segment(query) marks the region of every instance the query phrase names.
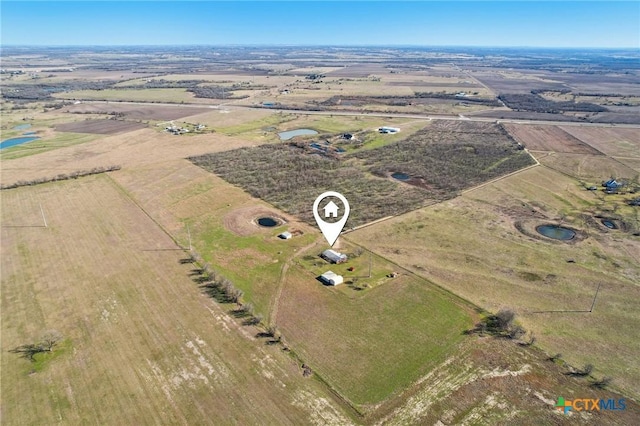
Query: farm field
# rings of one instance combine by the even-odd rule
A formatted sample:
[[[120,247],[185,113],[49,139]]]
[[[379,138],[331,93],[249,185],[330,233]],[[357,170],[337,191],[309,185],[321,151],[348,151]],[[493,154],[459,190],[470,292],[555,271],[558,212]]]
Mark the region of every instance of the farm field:
[[[475,365],[465,361],[464,380],[453,379],[462,373],[451,371],[449,366],[476,341],[456,333],[450,342],[444,329],[436,328],[443,333],[437,346],[429,342],[431,327],[444,321],[464,321],[455,327],[467,328],[474,315],[456,306],[450,297],[421,279],[413,277],[400,268],[401,276],[363,291],[357,291],[350,287],[326,288],[314,278],[319,270],[332,269],[340,272],[350,264],[314,267],[308,256],[318,259],[315,255],[324,248],[318,241],[317,229],[309,229],[316,243],[305,251],[295,252],[285,274],[277,315],[267,317],[279,327],[288,345],[317,374],[342,395],[352,401],[364,416],[361,420],[368,424],[385,415],[399,422],[406,416],[437,418],[443,416],[442,406],[434,411],[419,408],[415,400],[406,400],[404,389],[408,383],[413,392],[424,392],[426,400],[434,402],[456,390],[466,395],[446,407],[455,407],[462,419],[469,406],[479,410],[484,405],[484,397],[467,395],[463,389],[478,382],[491,387],[497,373],[507,384],[516,379],[536,380],[537,375],[531,375],[521,361],[484,364],[486,356],[478,354]],[[236,285],[247,288],[241,277],[259,269],[261,279],[253,280],[259,289],[262,281],[276,281],[277,277],[260,268],[261,263],[268,264],[278,250],[289,256],[288,245],[292,243],[299,247],[300,240],[280,241],[272,238],[279,228],[265,232],[251,223],[239,228],[230,228],[226,219],[231,215],[242,218],[242,223],[269,208],[218,178],[194,166],[187,166],[178,161],[170,165],[114,173],[113,177],[142,205],[144,209],[184,244],[188,241],[182,221],[190,223],[192,235],[202,235],[208,226],[217,230],[218,249],[209,252],[204,242],[193,241],[197,248],[218,270],[230,275]],[[515,392],[512,383],[510,395],[516,394],[523,407],[533,403],[542,417],[549,406],[545,401],[527,398],[524,387]],[[446,371],[435,387],[431,379],[422,379],[422,362]],[[548,390],[540,390],[549,399],[561,389],[580,389],[580,383],[557,385],[551,377]],[[374,281],[379,280],[377,271],[399,270],[386,261],[374,256]],[[434,310],[424,310],[424,304],[445,309],[446,315],[433,319]],[[368,256],[364,253],[355,264],[360,274],[365,272]],[[379,354],[388,352],[395,362],[383,365],[378,358]],[[241,257],[226,260],[215,253],[242,253]],[[337,248],[346,252],[354,252],[354,247],[345,240]],[[513,352],[519,346],[511,344],[506,356],[510,359],[523,356]],[[487,340],[484,351],[495,353],[496,347]],[[260,307],[260,293],[252,293],[253,303]],[[497,367],[520,372],[514,378]],[[251,250],[242,249],[243,241],[253,241]],[[392,365],[397,374],[390,375],[387,365]],[[301,223],[295,227],[307,232],[308,227]],[[386,319],[389,324],[383,327],[374,326]],[[501,408],[493,407],[494,415],[499,415]],[[452,387],[445,385],[449,380],[458,383]],[[404,319],[398,322],[389,320],[392,316]],[[357,384],[369,377],[365,387]],[[244,216],[248,208],[255,215]],[[432,396],[436,388],[440,397]],[[423,299],[415,299],[415,294],[422,295]],[[307,339],[312,331],[315,339]],[[503,384],[496,384],[496,393],[500,388]],[[371,282],[363,278],[360,283]]]
[[[607,230],[595,217],[601,215],[625,222],[632,229],[638,229],[636,212],[620,199],[601,200],[594,194],[584,189],[574,180],[540,166],[466,193],[453,200],[432,206],[350,233],[348,238],[492,312],[508,306],[516,311],[525,327],[535,333],[540,346],[549,353],[560,352],[571,365],[595,364],[598,373],[613,376],[618,387],[636,396],[640,381],[640,368],[635,355],[640,349],[632,331],[640,324],[640,318],[633,306],[639,295],[640,272],[637,268],[640,244],[629,232]],[[573,244],[560,243],[521,233],[517,228],[531,223],[556,223],[560,222],[585,232],[588,238]],[[593,313],[534,313],[538,311],[573,310],[589,310],[598,284],[603,286]]]
[[[184,89],[174,88],[154,88],[145,90],[127,89],[82,90],[67,92],[55,95],[57,98],[64,99],[97,100],[102,101],[132,101],[155,102],[167,102],[178,103],[182,102],[201,103],[210,103],[210,100],[196,98]]]
[[[634,206],[640,170],[636,52],[489,48],[221,46],[39,47],[4,46],[0,100],[2,140],[34,131],[39,140],[0,151],[0,335],[0,424],[36,424],[405,425],[543,424],[632,425],[640,420],[639,301],[640,293],[640,210]],[[349,256],[346,263],[332,264],[319,256],[328,246],[310,211],[316,196],[328,190],[342,192],[351,203],[351,216],[333,248]],[[558,398],[626,399],[625,410],[563,413],[556,406]],[[62,337],[53,351],[36,353],[33,363],[19,353],[52,329]],[[564,226],[575,236],[564,243],[539,234],[539,225]],[[513,310],[517,318],[505,330],[493,327],[502,309]],[[600,183],[612,177],[628,183],[618,194],[607,194]],[[318,276],[330,270],[345,277],[342,285],[326,286]],[[310,128],[318,133],[280,141],[279,132]],[[178,136],[165,129],[172,125],[190,130]],[[401,128],[398,133],[379,133],[382,126]],[[289,240],[277,237],[283,230],[293,233]],[[267,217],[275,226],[259,225]]]
[[[568,126],[566,130],[557,126],[545,126],[523,125],[505,124],[504,127],[517,141],[521,143],[528,149],[534,151],[549,151],[576,154],[602,155],[602,153],[572,135]]]
[[[121,120],[108,120],[87,120],[63,124],[57,125],[55,129],[60,132],[73,132],[78,133],[101,134],[109,135],[129,132],[147,127],[144,124]]]
[[[118,164],[124,168],[156,163],[178,158],[241,147],[256,145],[254,141],[217,134],[209,134],[176,136],[161,132],[155,129],[142,129],[117,135],[109,135],[71,146],[66,146],[51,150],[46,156],[36,155],[18,158],[4,164],[0,176],[0,183],[7,185],[20,180],[29,180],[41,176],[51,177],[58,174]],[[7,149],[7,156],[11,153],[16,148]],[[46,139],[42,138],[38,143],[46,143]]]
[[[627,164],[626,160],[618,160],[614,158],[606,156],[576,155],[561,153],[532,152],[540,162],[546,166],[559,172],[566,173],[591,185],[598,185],[612,177],[616,177],[621,179],[632,180],[638,173],[638,169],[633,167],[633,162]]]
[[[281,350],[264,344],[250,327],[243,327],[219,305],[202,292],[189,276],[194,265],[180,262],[186,256],[162,230],[119,189],[107,175],[4,192],[2,198],[2,412],[3,424],[33,424],[48,419],[66,423],[79,423],[91,419],[103,424],[198,423],[220,422],[298,424],[314,418],[341,424],[351,423],[349,417],[318,382],[303,378],[299,366]],[[48,329],[56,329],[64,338],[52,356],[37,354],[35,364],[8,350],[33,341]],[[39,205],[43,207],[49,227],[42,227]]]
[[[91,102],[72,105],[65,108],[63,111],[74,114],[123,114],[126,119],[159,120],[173,120],[196,114],[208,112],[210,108],[205,108],[178,106],[154,105],[132,105],[112,103]]]
[[[44,138],[27,143],[4,149],[0,152],[0,159],[7,160],[16,159],[22,157],[30,156],[61,148],[67,147],[96,140],[98,136],[90,134],[63,132],[65,133],[55,133],[52,131],[42,131]]]
[[[567,132],[605,154],[610,156],[631,157],[640,158],[639,147],[640,133],[640,129],[618,128],[605,127],[597,128],[569,127],[560,127]]]
[[[285,279],[277,321],[288,342],[305,361],[309,364],[334,388],[362,412],[367,413],[389,397],[396,395],[456,351],[457,346],[464,338],[463,331],[473,326],[470,316],[450,297],[428,283],[411,276],[404,275],[361,293],[355,292],[349,297],[339,288],[325,287],[306,271],[298,266],[293,266]],[[328,264],[325,269],[337,269]]]
[[[184,160],[174,160],[162,164],[122,171],[113,177],[142,207],[183,246],[189,246],[189,231],[194,249],[218,272],[230,280],[245,293],[246,299],[254,305],[257,313],[262,314],[267,322],[271,319],[271,308],[276,295],[281,274],[286,261],[295,256],[297,251],[315,241],[319,236],[319,232],[298,220],[275,209],[271,206],[251,197],[246,193]],[[275,217],[283,220],[285,225],[269,228],[259,227],[255,222],[261,216]],[[279,240],[276,235],[287,230],[300,230],[302,234],[288,241]]]

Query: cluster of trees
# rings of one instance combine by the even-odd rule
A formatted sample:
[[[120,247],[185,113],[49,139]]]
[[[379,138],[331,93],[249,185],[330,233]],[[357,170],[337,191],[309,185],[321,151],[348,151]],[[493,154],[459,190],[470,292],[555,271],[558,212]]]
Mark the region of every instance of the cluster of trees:
[[[373,104],[395,106],[405,106],[413,104],[418,100],[426,99],[430,98],[435,99],[448,99],[456,101],[461,101],[489,106],[501,106],[501,103],[496,99],[492,99],[476,97],[458,97],[454,94],[441,92],[417,92],[412,96],[392,96],[388,95],[374,96],[333,96],[321,102],[314,102],[318,105],[327,106],[334,106],[347,104],[351,106],[359,106],[367,104]]]
[[[209,86],[200,86],[189,88],[187,91],[194,93],[195,97],[199,98],[222,99],[243,99],[249,96],[233,96],[230,88],[222,86],[207,85]]]
[[[5,99],[16,101],[22,100],[25,101],[31,101],[53,100],[52,94],[56,93],[79,90],[102,90],[110,87],[115,83],[111,82],[83,81],[70,81],[63,84],[51,84],[47,83],[29,84],[15,84],[4,87],[0,95]]]
[[[492,123],[465,123],[459,128],[445,129],[438,131],[428,128],[403,141],[378,148],[334,157],[321,155],[302,146],[292,144],[264,145],[188,158],[195,164],[218,175],[233,184],[289,213],[299,216],[309,223],[315,223],[308,206],[325,187],[333,187],[360,208],[350,214],[346,227],[353,227],[387,216],[399,214],[421,206],[428,200],[451,198],[462,189],[533,164],[532,160],[502,128]],[[403,172],[416,179],[407,182],[414,185],[403,185],[389,178],[393,172]]]
[[[90,170],[75,171],[68,174],[59,174],[54,177],[45,177],[28,180],[20,180],[12,184],[6,185],[0,185],[0,190],[12,189],[24,186],[31,186],[51,182],[67,180],[72,179],[76,179],[80,177],[104,173],[113,171],[120,170],[122,166],[116,165],[105,167],[96,167]]]
[[[585,112],[601,112],[608,111],[605,107],[591,103],[581,102],[563,101],[559,102],[546,99],[535,93],[529,94],[500,94],[499,99],[503,101],[506,106],[516,111],[524,111],[544,113],[551,113],[558,114],[566,111]]]
[[[289,213],[299,216],[309,223],[315,223],[312,213],[308,207],[318,194],[328,187],[334,188],[348,198],[352,204],[361,207],[351,212],[346,227],[352,227],[387,216],[401,213],[421,206],[430,195],[425,189],[402,186],[391,180],[374,178],[357,165],[352,162],[326,156],[317,155],[301,147],[278,144],[246,148],[189,158],[193,163],[222,177],[229,182],[242,187],[253,196],[260,198]]]
[[[188,88],[195,87],[200,84],[206,83],[206,80],[178,80],[152,79],[147,81],[142,85],[133,85],[119,86],[119,88],[130,90],[131,89],[138,89],[161,88]]]
[[[495,336],[506,337],[512,339],[519,339],[526,334],[526,330],[515,321],[516,317],[515,312],[509,309],[501,309],[498,313],[486,316],[480,323],[476,324],[475,328],[467,332],[470,333],[489,334]],[[532,336],[529,344],[533,344],[536,339]]]
[[[521,339],[527,334],[525,329],[516,322],[516,313],[510,309],[502,309],[495,314],[486,316],[480,323],[476,324],[475,328],[466,332],[469,334],[474,333],[485,334],[517,340]],[[613,379],[607,376],[597,379],[593,378],[592,375],[594,368],[593,364],[586,364],[581,368],[576,368],[569,366],[569,370],[566,375],[578,377],[592,377],[591,386],[601,389],[605,388],[611,384]],[[534,344],[537,338],[531,332],[528,339],[519,343],[524,346],[530,346]],[[562,354],[558,353],[547,357],[548,360],[554,362],[561,360]]]
[[[456,96],[456,94],[447,93],[443,92],[416,92],[414,96],[418,98],[449,99],[459,101],[497,107],[502,105],[497,99],[493,99],[477,97],[471,97],[467,96],[463,97]]]
[[[520,149],[515,141],[509,136],[503,133],[499,126],[494,125],[495,132],[474,133],[470,132],[422,130],[403,141],[387,145],[377,149],[361,151],[351,155],[362,160],[370,172],[376,176],[385,177],[395,172],[401,172],[415,179],[412,183],[430,188],[431,195],[437,198],[447,198],[455,195],[458,191],[533,164],[531,157]]]

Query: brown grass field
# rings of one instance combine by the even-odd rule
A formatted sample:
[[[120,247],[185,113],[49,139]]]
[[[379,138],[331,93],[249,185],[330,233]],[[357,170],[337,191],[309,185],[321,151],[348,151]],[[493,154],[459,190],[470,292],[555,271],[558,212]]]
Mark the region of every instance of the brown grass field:
[[[509,133],[519,142],[531,151],[548,151],[577,154],[602,155],[599,151],[588,145],[569,133],[570,128],[563,129],[557,126],[525,125],[505,124],[504,126]]]
[[[297,363],[280,350],[254,338],[255,330],[242,326],[202,292],[189,276],[193,265],[179,262],[185,255],[162,230],[106,176],[2,192],[2,421],[3,425],[96,422],[103,424],[198,424],[235,422],[245,424],[299,424],[309,422],[346,424],[351,421],[317,381],[304,379]],[[44,330],[55,328],[65,337],[52,356],[38,355],[34,364],[7,350],[36,340]],[[42,224],[38,205],[43,205],[49,227],[32,227]]]
[[[119,120],[85,120],[76,122],[57,125],[55,129],[60,132],[73,132],[78,133],[101,134],[110,135],[129,132],[147,127],[143,124],[129,121]]]
[[[637,238],[621,231],[608,232],[592,216],[602,214],[625,218],[633,228],[635,211],[618,200],[608,199],[604,202],[594,194],[585,190],[572,179],[545,168],[537,167],[473,191],[455,199],[410,213],[351,233],[348,238],[400,264],[490,311],[496,311],[502,307],[510,307],[516,310],[526,328],[534,332],[541,347],[549,353],[561,352],[572,365],[594,364],[600,373],[613,376],[618,387],[636,396],[640,381],[640,367],[636,355],[640,349],[632,331],[640,325],[640,318],[633,306],[639,295],[640,271],[637,266],[640,255],[640,245]],[[562,217],[567,225],[586,231],[589,238],[577,244],[565,244],[521,234],[515,227],[517,223],[528,220],[540,223],[557,223]],[[537,311],[562,310],[589,310],[598,284],[602,284],[601,293],[593,313],[533,313]],[[611,202],[618,206],[613,214]],[[566,263],[569,258],[576,263]]]
[[[599,128],[587,127],[561,126],[562,129],[607,155],[614,156],[640,158],[640,152],[638,148],[638,142],[640,139],[640,129],[628,128],[601,127]]]
[[[63,109],[66,112],[80,114],[91,113],[96,114],[123,113],[127,119],[158,120],[172,120],[206,112],[210,109],[205,108],[178,106],[154,105],[133,105],[113,103],[105,103],[94,102],[90,103],[83,103],[69,106]]]
[[[95,100],[48,111],[45,102],[14,110],[3,100],[3,138],[21,134],[13,126],[29,122],[41,138],[38,145],[18,147],[1,152],[1,184],[114,165],[123,167],[112,173],[0,191],[0,333],[0,424],[158,424],[335,425],[484,424],[633,425],[640,419],[639,301],[640,295],[640,210],[625,204],[633,195],[611,195],[583,189],[613,176],[634,180],[640,171],[640,133],[637,128],[504,124],[506,128],[541,164],[462,192],[459,196],[342,234],[335,248],[350,254],[350,262],[332,266],[317,256],[327,246],[318,229],[189,162],[188,157],[280,142],[277,132],[308,127],[335,141],[342,132],[352,133],[366,142],[362,147],[344,145],[347,151],[365,151],[404,140],[428,125],[432,130],[464,132],[496,142],[495,123],[359,115],[278,113],[265,108],[238,108],[266,102],[309,108],[331,97],[361,97],[332,108],[429,113],[465,114],[489,107],[444,99],[392,106],[363,98],[384,95],[410,96],[417,92],[477,92],[480,97],[504,92],[530,93],[533,88],[596,87],[559,73],[482,68],[467,71],[442,61],[385,66],[388,52],[364,59],[350,50],[316,65],[318,50],[306,61],[251,60],[233,69],[204,68],[197,72],[153,66],[154,74],[80,69],[47,77],[44,67],[39,82],[52,83],[76,79],[118,81],[115,89],[77,91],[57,94],[58,99],[85,98]],[[201,267],[188,261],[189,245],[213,271],[232,281],[263,320],[260,326],[245,325],[236,304],[223,303],[204,288]],[[263,87],[235,91],[249,97],[241,100],[198,99],[184,89],[123,89],[118,87],[145,83],[149,77],[171,80],[201,79],[225,87],[240,83]],[[520,341],[466,332],[486,314],[511,307],[528,334]],[[626,398],[626,411],[563,414],[553,407],[558,398]],[[36,340],[51,328],[64,336],[52,354],[37,354],[34,363],[9,350]],[[535,234],[536,224],[562,224],[576,230],[579,237],[566,244]],[[175,120],[205,124],[212,133],[175,136],[162,132],[162,121]],[[328,269],[344,275],[345,285],[327,288],[316,277]],[[265,214],[282,220],[275,228],[259,227],[255,220]],[[574,377],[568,373],[589,363],[596,366],[591,377]],[[263,333],[270,324],[283,334],[280,342],[270,342]],[[607,375],[614,379],[609,389],[599,390],[589,384]],[[397,135],[380,135],[376,129],[384,124],[403,128]],[[297,231],[290,241],[275,237],[284,230]],[[607,230],[601,219],[613,220],[621,229]],[[124,114],[124,121],[103,120],[109,113]],[[317,83],[304,77],[312,73],[327,74]],[[146,104],[94,101],[100,99],[141,102]],[[533,335],[537,341],[530,347],[522,343]],[[303,378],[303,363],[313,373]],[[11,81],[29,82],[26,74]]]
[[[576,155],[572,154],[537,152],[534,151],[533,154],[541,163],[550,168],[569,175],[591,185],[598,185],[602,182],[607,180],[611,177],[615,177],[625,179],[632,179],[637,175],[640,170],[629,165],[623,160],[619,160],[608,156]]]

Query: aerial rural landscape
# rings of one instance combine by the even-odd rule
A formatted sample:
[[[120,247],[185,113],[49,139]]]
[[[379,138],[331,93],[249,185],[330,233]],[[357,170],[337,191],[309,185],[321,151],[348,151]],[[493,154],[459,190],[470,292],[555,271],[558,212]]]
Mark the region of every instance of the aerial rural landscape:
[[[640,55],[638,48],[592,49],[316,45],[54,46],[1,45],[0,241],[1,257],[1,424],[245,424],[268,425],[546,424],[631,425],[640,422]],[[314,199],[329,190],[348,198],[350,213],[335,244],[326,241],[314,218]]]

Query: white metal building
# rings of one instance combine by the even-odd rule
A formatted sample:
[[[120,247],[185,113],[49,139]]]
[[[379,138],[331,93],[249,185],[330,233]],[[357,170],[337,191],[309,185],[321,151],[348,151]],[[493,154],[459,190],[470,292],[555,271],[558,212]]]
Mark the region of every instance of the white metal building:
[[[344,280],[342,276],[335,273],[331,271],[326,272],[320,276],[321,280],[330,285],[335,286],[340,284],[344,282]]]

